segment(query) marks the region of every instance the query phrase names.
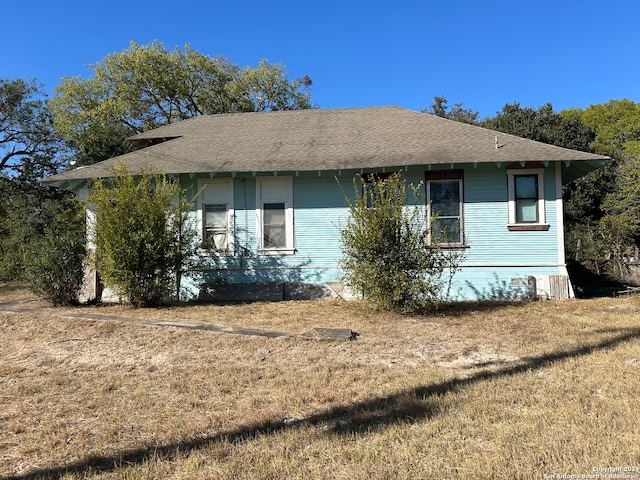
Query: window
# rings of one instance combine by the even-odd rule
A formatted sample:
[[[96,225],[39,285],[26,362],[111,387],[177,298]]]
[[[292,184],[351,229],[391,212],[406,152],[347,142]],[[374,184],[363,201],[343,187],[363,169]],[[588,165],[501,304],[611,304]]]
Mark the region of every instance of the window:
[[[201,179],[197,182],[200,193],[198,208],[198,224],[201,237],[201,248],[219,253],[233,253],[233,184],[231,179]]]
[[[286,236],[286,218],[285,203],[263,203],[263,248],[268,249],[282,249],[287,247]]]
[[[429,231],[429,243],[438,242],[444,245],[463,245],[463,182],[461,170],[440,171],[427,172],[426,176],[427,202],[427,216]]]
[[[538,176],[534,174],[530,175],[514,175],[515,205],[515,213],[516,223],[534,223],[538,221],[538,213],[537,209],[538,195]]]
[[[549,227],[545,222],[544,193],[544,184],[543,180],[544,168],[507,168],[508,184],[508,230],[545,230]]]
[[[228,209],[226,204],[203,204],[203,245],[209,246],[209,248],[217,250],[227,250],[229,244],[228,225]]]
[[[293,198],[292,177],[286,176],[284,177],[263,177],[257,179],[257,203],[256,207],[257,219],[258,252],[266,254],[275,253],[295,253],[293,226]]]

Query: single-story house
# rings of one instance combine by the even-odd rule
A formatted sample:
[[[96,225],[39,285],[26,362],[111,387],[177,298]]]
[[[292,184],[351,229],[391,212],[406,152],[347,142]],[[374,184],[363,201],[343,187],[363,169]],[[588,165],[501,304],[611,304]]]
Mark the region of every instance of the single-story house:
[[[446,247],[464,254],[452,284],[451,295],[454,299],[511,298],[531,294],[551,298],[565,298],[573,295],[565,262],[563,222],[562,185],[608,163],[608,157],[562,148],[398,107],[362,108],[241,113],[199,116],[142,133],[129,139],[140,149],[127,154],[47,178],[43,181],[86,197],[91,179],[109,176],[116,163],[125,163],[131,172],[153,169],[178,177],[183,187],[191,192],[200,192],[192,212],[202,243],[201,254],[213,260],[203,274],[203,285],[194,285],[193,294],[211,294],[225,290],[239,293],[250,290],[250,285],[279,284],[277,295],[295,295],[296,290],[286,286],[324,285],[327,291],[339,291],[342,277],[340,227],[349,214],[344,192],[353,191],[354,176],[402,171],[408,182],[422,183],[428,217],[437,214],[436,229],[446,226],[449,235]]]

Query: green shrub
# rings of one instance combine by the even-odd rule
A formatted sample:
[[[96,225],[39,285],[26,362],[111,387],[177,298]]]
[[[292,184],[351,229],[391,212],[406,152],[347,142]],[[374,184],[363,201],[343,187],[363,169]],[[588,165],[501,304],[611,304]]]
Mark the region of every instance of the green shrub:
[[[107,286],[113,287],[136,307],[149,307],[161,305],[173,293],[177,295],[184,263],[193,254],[195,230],[186,217],[190,206],[184,199],[183,192],[178,184],[161,174],[133,176],[124,166],[120,165],[114,169],[114,178],[95,181],[88,201],[95,206],[95,221],[91,237],[96,248],[96,269]]]
[[[86,256],[85,237],[79,230],[58,231],[52,230],[34,242],[27,260],[25,273],[31,292],[50,301],[54,306],[71,305],[78,304],[78,295],[82,286],[84,271],[84,264]]]
[[[83,217],[76,217],[80,209],[72,194],[20,177],[10,177],[0,174],[0,280],[26,280],[25,276],[27,259],[34,248],[34,244],[46,234],[47,229],[54,228],[75,228],[85,224]]]
[[[419,187],[407,185],[402,175],[398,172],[386,178],[364,178],[359,176],[354,179],[354,198],[344,194],[350,210],[350,217],[342,228],[341,235],[343,252],[342,265],[345,284],[357,292],[361,293],[378,307],[385,310],[415,311],[440,300],[445,293],[447,283],[443,275],[445,271],[452,273],[456,268],[451,266],[451,260],[438,248],[428,246],[424,204]],[[413,205],[407,205],[408,192],[414,199]]]

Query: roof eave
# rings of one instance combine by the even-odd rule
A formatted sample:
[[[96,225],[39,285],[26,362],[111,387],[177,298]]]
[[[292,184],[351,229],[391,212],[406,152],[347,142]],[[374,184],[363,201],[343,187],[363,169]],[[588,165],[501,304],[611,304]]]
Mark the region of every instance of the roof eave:
[[[600,159],[587,160],[573,161],[568,161],[562,162],[562,180],[563,184],[567,184],[596,170],[603,167],[612,162],[612,158],[604,158]]]

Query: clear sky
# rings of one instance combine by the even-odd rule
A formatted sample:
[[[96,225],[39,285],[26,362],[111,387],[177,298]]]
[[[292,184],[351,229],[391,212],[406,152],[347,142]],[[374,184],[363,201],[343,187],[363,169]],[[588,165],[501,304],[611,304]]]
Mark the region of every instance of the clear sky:
[[[230,0],[116,0],[104,1],[55,0],[16,0],[2,3],[1,20],[0,78],[37,78],[50,93],[63,76],[91,76],[87,65],[128,47],[130,40],[142,45],[158,39],[169,49],[189,44],[193,49],[210,56],[223,55],[241,66],[257,65],[260,59],[284,63],[291,79],[308,75],[313,79],[312,100],[321,108],[394,105],[417,110],[430,106],[434,95],[446,96],[450,104],[463,102],[463,107],[481,112],[479,117],[494,116],[507,102],[536,107],[550,101],[557,111],[625,98],[640,103],[640,0],[439,0],[321,0],[288,0],[284,1]]]

